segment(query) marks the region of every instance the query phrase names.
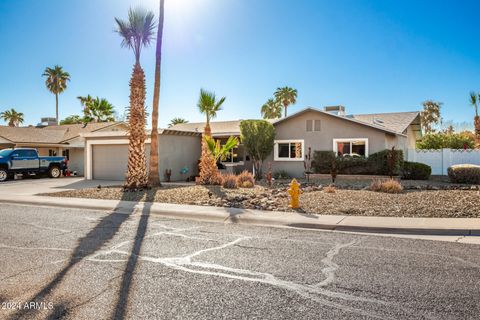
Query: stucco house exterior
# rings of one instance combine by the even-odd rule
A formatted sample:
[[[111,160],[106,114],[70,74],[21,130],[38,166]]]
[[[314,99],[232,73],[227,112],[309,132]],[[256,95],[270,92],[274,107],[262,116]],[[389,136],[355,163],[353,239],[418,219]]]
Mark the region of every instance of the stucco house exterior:
[[[339,155],[356,154],[366,157],[370,154],[394,147],[398,150],[403,150],[405,157],[409,148],[414,150],[416,141],[421,139],[420,112],[383,113],[371,114],[347,115],[343,106],[331,106],[320,110],[312,107],[306,108],[285,118],[271,121],[275,128],[276,133],[273,153],[264,162],[271,162],[273,171],[285,170],[292,176],[299,177],[303,176],[305,155],[309,147],[312,151],[333,151]],[[240,120],[233,121],[211,122],[212,136],[217,139],[225,139],[232,135],[240,137]],[[252,170],[252,163],[249,156],[241,144],[238,149],[234,150],[234,155],[226,165],[231,167],[231,171],[238,172],[245,169]],[[174,130],[202,132],[206,123],[188,123],[172,126]]]
[[[106,132],[97,132],[85,133],[81,135],[85,142],[85,179],[112,180],[116,180],[121,181],[125,179],[128,161],[128,133],[125,131]],[[165,170],[171,170],[171,181],[184,181],[191,177],[198,174],[198,162],[201,152],[201,133],[189,131],[182,131],[166,129],[159,129],[158,138],[159,164],[159,174],[162,181],[165,181]],[[150,138],[145,141],[146,147],[145,149],[147,162],[147,166],[149,165],[150,151]],[[147,137],[151,137],[150,136],[151,132],[147,132]]]
[[[52,125],[41,127],[16,127],[0,126],[0,149],[19,147],[33,148],[37,149],[40,156],[66,156],[69,160],[69,167],[72,172],[74,171],[80,176],[84,176],[84,157],[85,139],[80,135],[84,133],[111,131],[118,131],[122,132],[126,130],[126,124],[122,122],[108,122],[96,123],[92,122],[87,124],[56,125]]]

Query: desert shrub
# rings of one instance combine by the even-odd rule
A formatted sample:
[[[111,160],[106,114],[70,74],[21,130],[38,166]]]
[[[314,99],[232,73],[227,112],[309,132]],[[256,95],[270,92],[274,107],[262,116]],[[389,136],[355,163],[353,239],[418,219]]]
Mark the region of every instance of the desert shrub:
[[[222,186],[225,188],[229,189],[233,189],[237,188],[237,176],[233,174],[228,173],[222,175]]]
[[[402,186],[397,180],[393,179],[383,180],[379,179],[375,179],[371,181],[370,190],[373,191],[377,192],[394,193],[400,193],[404,190]]]
[[[412,162],[404,161],[402,171],[402,179],[409,180],[427,180],[430,178],[431,172],[431,167],[425,164],[416,162]]]
[[[336,192],[336,188],[333,184],[328,186],[327,186],[323,188],[323,191],[326,193],[334,193]]]
[[[245,188],[250,188],[254,186],[255,184],[255,180],[253,174],[245,170],[244,171],[240,173],[237,177],[237,186]]]
[[[280,179],[291,179],[291,177],[288,173],[287,171],[283,170],[278,170],[280,171],[275,171],[273,174],[273,178],[277,180]]]
[[[454,165],[448,168],[448,175],[451,182],[456,183],[480,184],[480,166],[467,164],[461,164],[459,165]]]

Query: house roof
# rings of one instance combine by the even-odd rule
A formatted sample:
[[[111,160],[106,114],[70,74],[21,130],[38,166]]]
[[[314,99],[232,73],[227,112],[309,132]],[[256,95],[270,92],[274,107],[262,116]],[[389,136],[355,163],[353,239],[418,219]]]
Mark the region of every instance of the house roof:
[[[420,114],[420,112],[398,112],[396,113],[385,113],[369,114],[365,114],[351,115],[354,119],[371,124],[383,126],[392,130],[400,133],[404,133],[407,128],[413,123],[417,120],[417,118]]]
[[[281,123],[304,113],[311,111],[317,112],[358,124],[370,127],[391,134],[405,135],[405,131],[409,125],[415,122],[420,112],[408,112],[386,113],[350,115],[344,116],[338,115],[311,107],[308,107],[285,118],[269,120],[274,125]],[[210,122],[212,133],[213,136],[232,135],[240,135],[240,122],[243,120],[234,120],[232,121],[220,121]],[[203,132],[205,126],[205,122],[194,123],[178,124],[171,127],[172,130],[199,132]]]
[[[210,124],[212,135],[230,135],[228,134],[236,135],[240,135],[240,122],[243,120],[234,120],[232,121],[220,121],[210,122]],[[178,124],[173,126],[168,129],[172,130],[185,131],[197,132],[202,133],[206,124],[205,122],[199,122],[197,123],[190,123]]]
[[[95,131],[120,124],[122,122],[110,122],[108,123],[90,123],[85,126],[84,124],[63,125],[55,126],[50,126],[42,128],[34,127],[16,127],[0,126],[0,136],[14,143],[28,143],[51,144],[66,144],[68,140],[78,137],[82,132],[91,132]]]
[[[390,127],[384,124],[379,124],[372,120],[372,122],[362,120],[358,119],[354,116],[348,115],[346,116],[338,115],[311,107],[309,107],[302,110],[284,118],[278,120],[273,123],[275,125],[283,122],[307,112],[312,112],[310,111],[316,112],[347,121],[366,126],[379,130],[383,131],[390,134],[401,135],[405,135],[403,131],[397,131],[398,127]],[[362,116],[367,116],[366,114]],[[402,113],[397,113],[400,114]]]

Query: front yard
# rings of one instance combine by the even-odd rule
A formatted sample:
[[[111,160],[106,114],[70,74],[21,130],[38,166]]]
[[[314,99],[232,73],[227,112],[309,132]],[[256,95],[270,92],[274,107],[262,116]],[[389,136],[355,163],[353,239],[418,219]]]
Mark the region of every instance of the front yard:
[[[313,184],[303,188],[304,192],[301,196],[300,201],[302,212],[313,214],[413,217],[461,217],[480,218],[480,192],[477,186],[455,185],[449,184],[442,181],[427,182],[401,181],[407,190],[399,194],[389,194],[370,191],[366,189],[368,185],[366,181],[358,181],[352,182],[338,181],[336,193],[326,193],[319,183],[324,181],[317,181]],[[46,194],[52,196],[135,201],[143,201],[180,204],[219,206],[281,211],[289,211],[286,181],[282,182],[278,181],[276,187],[270,188],[258,185],[253,188],[228,189],[218,186],[168,186],[135,192],[124,192],[121,187],[113,187],[91,188]],[[444,188],[456,190],[440,190]]]

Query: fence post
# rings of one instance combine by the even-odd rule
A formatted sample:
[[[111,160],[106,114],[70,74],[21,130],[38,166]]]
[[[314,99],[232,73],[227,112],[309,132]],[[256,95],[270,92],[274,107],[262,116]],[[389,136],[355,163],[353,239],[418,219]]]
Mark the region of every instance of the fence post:
[[[443,150],[442,148],[442,175],[447,175],[447,170],[449,166],[450,160],[451,150],[449,149],[444,148]]]

